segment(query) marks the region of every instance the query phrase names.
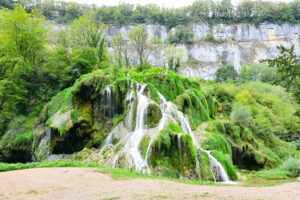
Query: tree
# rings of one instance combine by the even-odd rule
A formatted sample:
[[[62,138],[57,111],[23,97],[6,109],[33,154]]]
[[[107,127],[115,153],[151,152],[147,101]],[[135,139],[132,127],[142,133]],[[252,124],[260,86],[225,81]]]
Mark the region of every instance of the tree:
[[[203,21],[208,19],[209,17],[210,8],[209,5],[209,1],[207,0],[196,0],[191,7],[192,15],[193,16],[195,21]]]
[[[281,84],[294,94],[295,98],[298,103],[300,103],[300,55],[296,55],[294,52],[294,45],[291,46],[291,48],[287,48],[281,45],[277,47],[280,51],[280,55],[277,57],[273,59],[266,59],[261,61],[266,62],[268,63],[270,67],[275,67],[279,76],[275,83],[277,83]]]
[[[180,66],[183,59],[187,57],[187,52],[184,48],[180,47],[177,48],[173,45],[166,47],[164,51],[167,57],[168,63],[168,67],[176,72]]]
[[[194,32],[193,32],[187,27],[185,27],[181,25],[180,25],[176,27],[175,33],[173,32],[169,32],[168,40],[167,38],[168,43],[173,44],[178,44],[182,43],[190,45],[191,44],[194,42]]]
[[[248,108],[244,104],[240,102],[237,102],[233,104],[233,106],[232,111],[230,115],[231,120],[236,124],[239,125],[246,127],[250,126],[252,122],[252,117],[250,112]]]
[[[100,63],[104,61],[105,59],[104,54],[103,56],[105,49],[105,37],[106,25],[100,22],[100,21],[97,17],[95,12],[91,11],[89,11],[84,17],[80,17],[79,19],[74,20],[73,24],[70,27],[70,33],[72,36],[71,42],[71,46],[75,49],[79,49],[88,47],[95,48],[97,49],[97,53],[98,57]]]
[[[141,70],[143,70],[147,62],[149,54],[150,54],[151,50],[156,49],[159,45],[161,43],[160,38],[159,40],[157,36],[153,38],[152,39],[152,40],[148,38],[148,34],[144,28],[142,25],[134,27],[129,33],[128,36],[132,43],[133,47],[137,53],[139,58],[139,62]]]
[[[72,71],[74,79],[75,78],[79,78],[81,75],[92,72],[96,67],[98,62],[97,50],[95,48],[89,47],[87,47],[83,49],[78,49],[73,52],[71,59]]]
[[[127,68],[128,66],[128,53],[125,40],[124,39],[122,34],[120,32],[119,34],[113,37],[112,46],[116,54],[119,68],[122,68],[123,64],[124,56],[125,58],[125,64]]]
[[[236,80],[238,76],[238,74],[235,70],[233,66],[229,65],[229,66],[219,68],[216,72],[215,77],[216,75],[216,80],[217,82],[221,82],[221,83],[226,81],[230,79],[232,80]]]
[[[266,65],[258,64],[254,64],[250,65],[243,65],[240,72],[239,77],[240,82],[253,81],[259,80],[259,81],[271,83],[275,81],[276,80],[278,75],[277,76],[276,69],[274,68],[272,68]]]
[[[246,1],[242,1],[241,4],[238,5],[237,12],[238,17],[247,20],[245,21],[250,20],[251,20],[254,14],[254,9],[255,3],[253,1],[249,0],[244,0]]]
[[[12,118],[17,111],[26,110],[29,102],[33,97],[32,93],[36,91],[30,88],[33,86],[31,80],[34,80],[35,73],[38,69],[42,59],[44,50],[47,42],[48,31],[45,26],[45,20],[43,16],[39,14],[34,10],[30,13],[27,13],[23,7],[19,4],[15,4],[14,10],[2,9],[0,16],[0,67],[1,65],[0,77],[0,131],[4,129],[8,120]]]

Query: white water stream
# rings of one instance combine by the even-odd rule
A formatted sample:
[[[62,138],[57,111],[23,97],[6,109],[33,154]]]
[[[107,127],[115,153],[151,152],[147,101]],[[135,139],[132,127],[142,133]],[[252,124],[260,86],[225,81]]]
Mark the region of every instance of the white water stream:
[[[137,99],[136,119],[135,128],[132,133],[130,127],[127,135],[123,139],[124,145],[119,152],[112,156],[106,163],[111,167],[116,167],[118,161],[122,155],[126,155],[126,162],[129,168],[133,168],[135,171],[145,173],[150,173],[150,169],[147,162],[151,154],[151,147],[155,139],[159,135],[159,131],[151,136],[147,150],[145,160],[143,157],[139,149],[139,145],[145,136],[146,129],[144,122],[146,114],[146,110],[148,105],[151,100],[144,94],[147,87],[147,85],[142,85],[138,83],[136,87]],[[188,120],[183,113],[178,110],[176,105],[171,102],[166,101],[162,94],[158,93],[160,101],[160,108],[162,112],[162,117],[160,121],[158,126],[158,130],[163,130],[171,120],[179,124],[182,129],[184,133],[188,133],[191,135],[194,144],[196,148],[207,153],[209,157],[210,161],[210,169],[215,180],[215,182],[219,181],[227,183],[232,183],[228,177],[225,170],[219,161],[211,155],[209,151],[202,149],[197,141],[194,136]],[[134,94],[134,90],[132,85],[130,92],[128,96],[128,100],[130,104],[130,110],[127,116],[126,115],[125,123],[130,125],[133,121],[134,102],[132,101]],[[105,141],[105,144],[100,153],[102,153],[103,149],[108,146],[112,146],[113,131],[111,132]],[[178,139],[178,146],[180,152],[181,150],[181,136]],[[199,163],[197,160],[197,167],[199,167]]]

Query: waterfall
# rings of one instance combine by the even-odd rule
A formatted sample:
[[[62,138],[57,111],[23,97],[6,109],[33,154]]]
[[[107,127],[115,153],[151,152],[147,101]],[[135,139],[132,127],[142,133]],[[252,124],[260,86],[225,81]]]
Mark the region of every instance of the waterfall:
[[[199,150],[204,151],[208,154],[210,161],[210,169],[215,181],[215,182],[220,181],[227,183],[233,183],[229,178],[224,168],[219,161],[211,155],[209,151],[202,149],[194,136],[188,120],[181,111],[178,110],[176,106],[171,102],[167,102],[163,95],[159,93],[160,100],[163,104],[163,106],[161,106],[163,112],[163,119],[161,122],[162,124],[158,125],[162,127],[163,127],[166,120],[166,116],[164,116],[165,115],[169,115],[173,119],[178,119],[174,122],[177,122],[181,127],[184,133],[189,133],[191,136],[196,149],[201,149]],[[196,166],[198,167],[199,166],[199,162],[197,160]]]
[[[137,83],[136,88],[137,98],[136,119],[134,132],[131,129],[133,120],[134,94],[135,94],[133,85],[132,84],[131,89],[126,98],[126,105],[130,104],[130,109],[126,117],[124,122],[128,132],[126,136],[120,140],[118,144],[125,145],[115,154],[110,155],[110,159],[104,163],[110,167],[117,167],[117,164],[120,159],[126,159],[126,167],[131,168],[138,172],[147,173],[151,173],[147,162],[151,154],[151,148],[154,141],[157,137],[162,129],[166,128],[170,121],[172,121],[179,124],[184,133],[190,134],[196,149],[206,152],[208,154],[210,161],[210,169],[214,178],[215,182],[220,181],[228,183],[232,183],[231,182],[227,175],[225,170],[218,160],[212,156],[209,151],[202,149],[193,134],[188,118],[180,111],[174,103],[167,101],[162,94],[158,93],[160,102],[159,105],[162,112],[162,117],[158,126],[158,131],[151,135],[147,150],[145,160],[139,150],[139,146],[145,136],[147,128],[144,123],[145,118],[147,113],[146,112],[148,105],[151,100],[144,94],[147,87],[148,86]],[[109,146],[112,151],[113,149],[112,141],[114,132],[113,130],[106,139],[104,147],[100,151],[101,155],[104,148]],[[181,172],[182,162],[181,158],[182,156],[181,135],[178,133],[178,150],[180,166],[180,174]],[[197,159],[196,164],[196,169],[199,169],[199,162]],[[106,94],[110,94],[108,88]]]
[[[146,168],[148,172],[149,168],[146,161],[143,159],[141,154],[139,150],[139,145],[144,136],[144,122],[145,112],[147,108],[149,101],[148,97],[143,94],[145,89],[148,86],[139,84],[137,86],[137,90],[138,102],[137,106],[136,123],[135,130],[132,134],[125,146],[125,150],[126,148],[129,150],[129,154],[132,156],[135,166],[136,171],[140,172]]]
[[[227,183],[233,183],[229,178],[225,170],[221,164],[221,163],[217,161],[215,157],[213,157],[210,153],[210,151],[205,150],[201,149],[204,151],[208,154],[210,161],[210,169],[214,178],[215,182],[219,181]]]
[[[107,115],[109,120],[111,120],[113,115],[113,87],[112,85],[107,85],[105,89],[104,89],[102,94],[102,98],[104,101],[104,102],[108,107]]]
[[[146,96],[144,94],[147,85],[141,85],[139,82],[137,85],[137,96],[138,104],[137,102],[136,121],[135,128],[134,132],[131,133],[129,138],[128,139],[128,140],[120,152],[115,156],[110,164],[110,166],[115,167],[120,155],[125,152],[126,158],[129,164],[129,168],[134,168],[136,172],[150,173],[150,169],[145,158],[144,160],[139,150],[139,145],[144,137],[145,133],[145,128],[144,121],[147,107],[149,103],[150,99]]]

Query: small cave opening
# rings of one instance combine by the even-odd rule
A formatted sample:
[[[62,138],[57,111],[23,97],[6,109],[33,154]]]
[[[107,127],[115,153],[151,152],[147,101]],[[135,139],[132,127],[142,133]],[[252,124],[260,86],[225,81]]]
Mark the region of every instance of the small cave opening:
[[[85,131],[88,128],[84,128],[77,124],[75,124],[65,135],[61,136],[60,135],[58,131],[59,130],[53,130],[53,134],[54,136],[51,142],[53,147],[52,152],[54,154],[71,154],[80,151],[84,148],[86,144],[88,144],[91,138],[90,139],[90,134]]]
[[[254,154],[246,154],[245,152],[241,151],[237,148],[236,147],[232,147],[232,156],[233,164],[238,166],[238,167],[242,169],[253,170],[258,170],[264,168],[264,164],[257,163],[256,159]]]
[[[23,163],[32,162],[32,152],[29,150],[15,150],[11,152],[11,156],[9,156],[6,160],[5,158],[5,162],[10,163]]]

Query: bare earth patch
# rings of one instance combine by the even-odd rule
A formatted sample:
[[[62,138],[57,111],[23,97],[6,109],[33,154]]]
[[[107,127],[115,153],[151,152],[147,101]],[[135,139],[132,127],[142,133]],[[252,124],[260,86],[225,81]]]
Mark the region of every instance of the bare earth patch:
[[[266,200],[300,200],[300,183],[296,182],[272,187],[258,187],[222,186],[206,186],[192,185],[163,180],[146,179],[114,180],[108,175],[97,172],[97,170],[92,168],[42,168],[40,169],[31,169],[7,172],[0,173],[0,200],[26,200],[30,199],[49,200],[81,200],[136,199],[144,200],[147,199],[151,200],[160,199],[202,199],[225,200],[233,200],[237,199],[246,200],[257,200],[261,199]]]

